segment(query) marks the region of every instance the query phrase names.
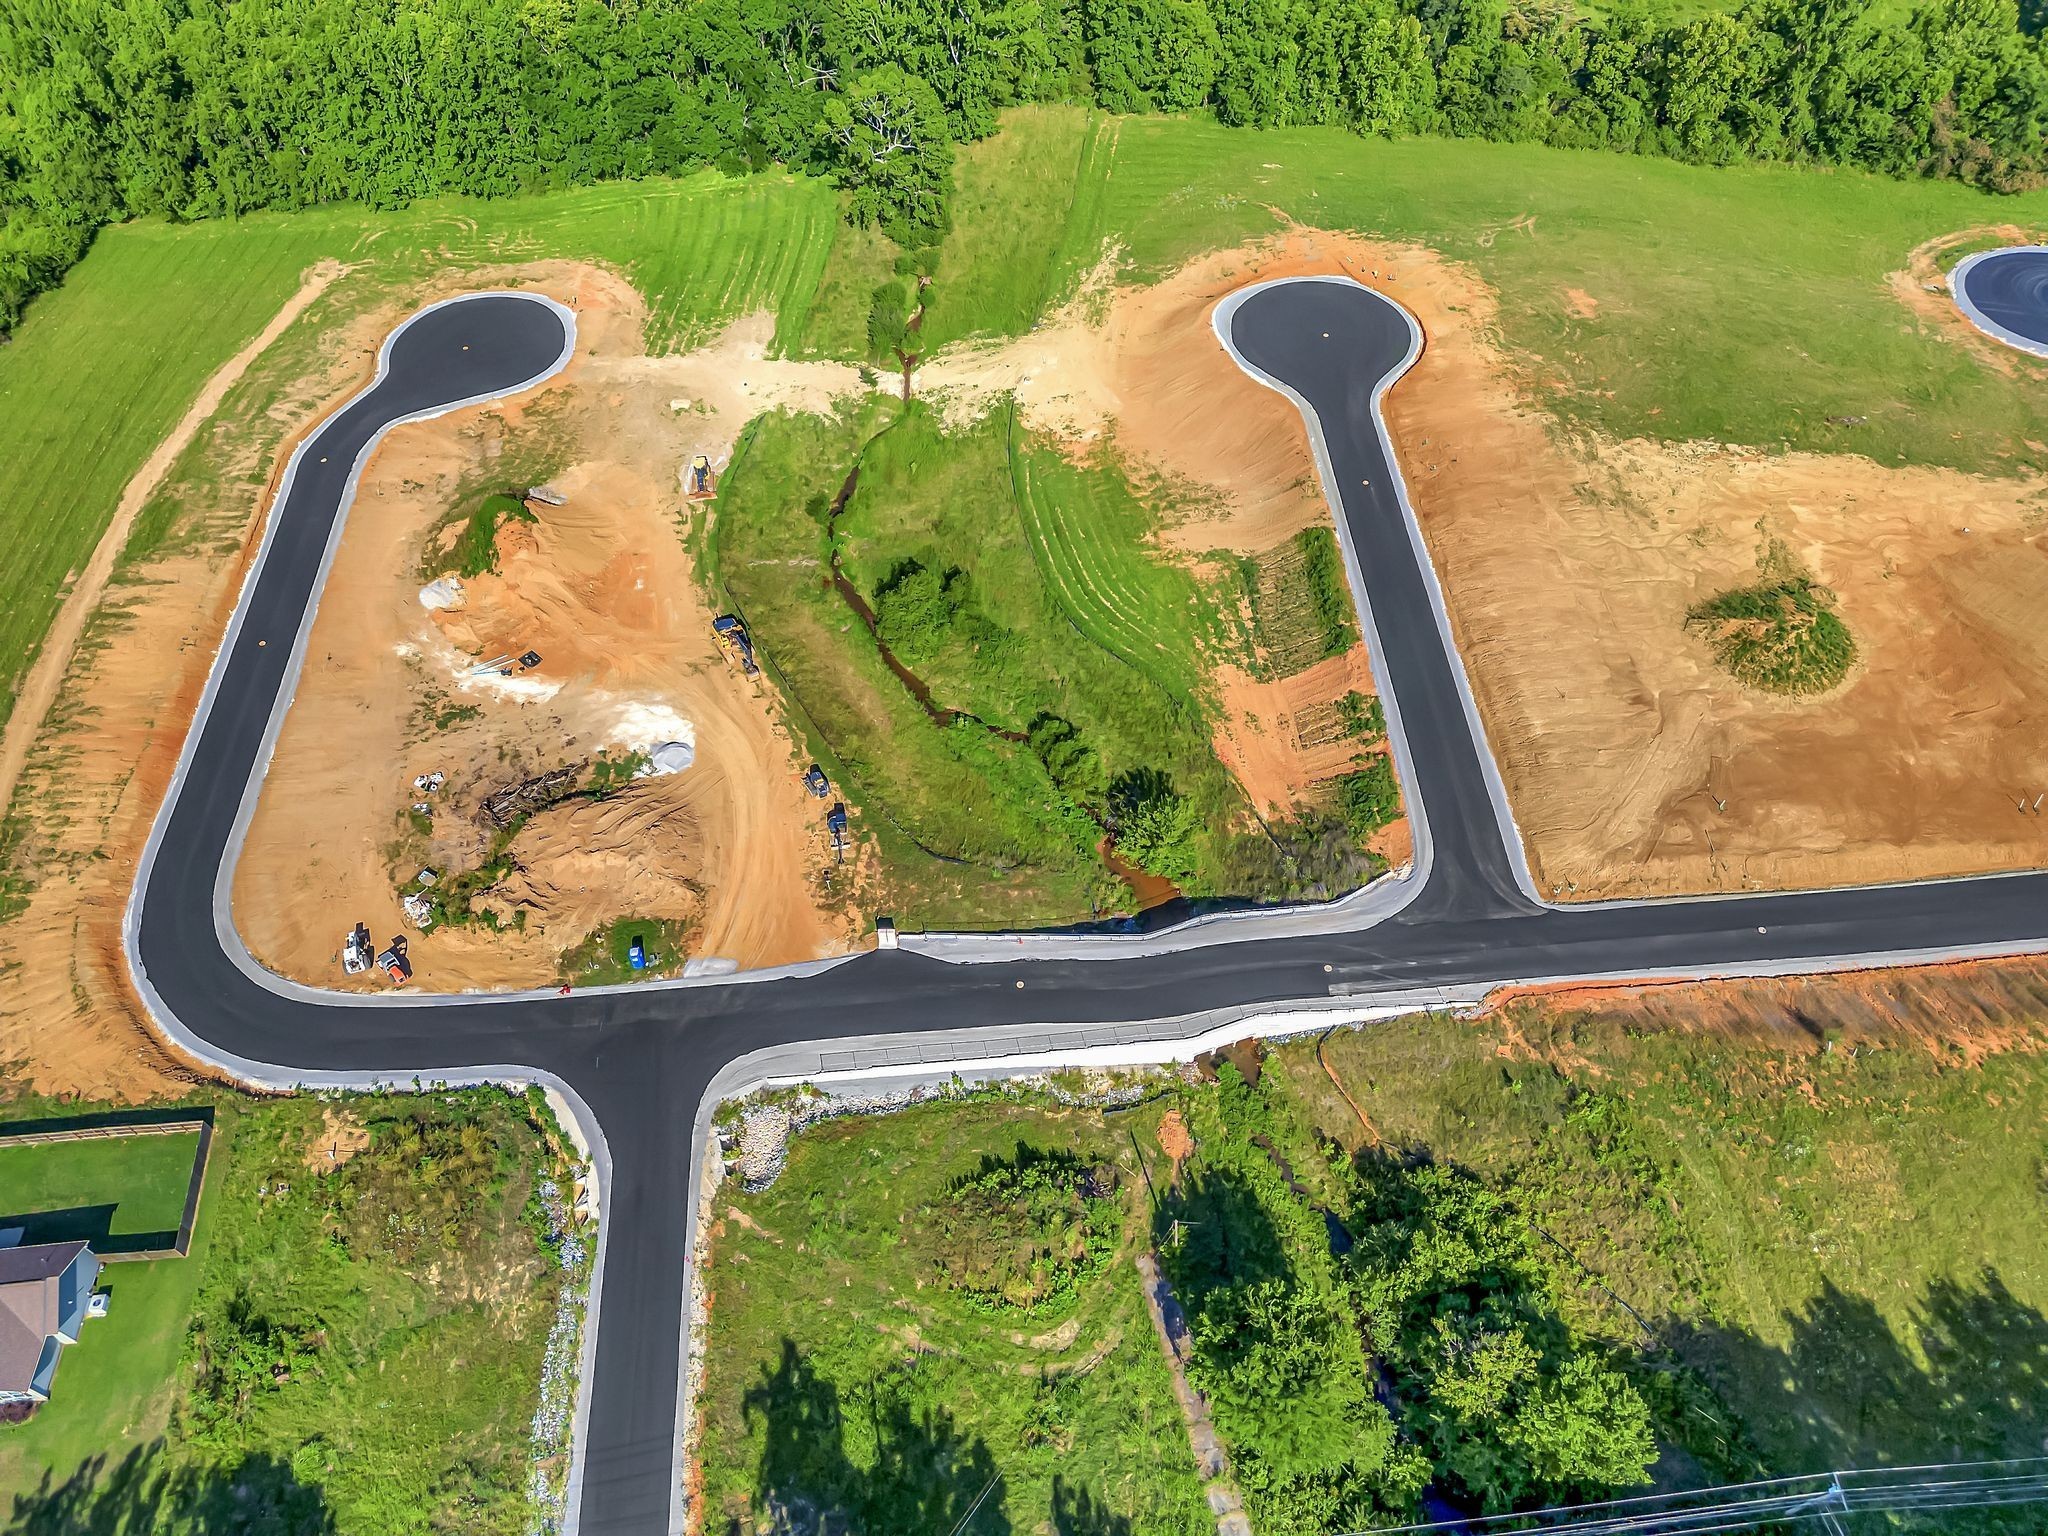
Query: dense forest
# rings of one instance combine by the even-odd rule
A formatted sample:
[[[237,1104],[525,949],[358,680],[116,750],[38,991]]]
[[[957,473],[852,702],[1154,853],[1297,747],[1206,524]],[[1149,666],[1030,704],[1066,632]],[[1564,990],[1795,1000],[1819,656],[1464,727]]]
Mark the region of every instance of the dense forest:
[[[953,142],[989,134],[1001,107],[1024,101],[1081,100],[1118,112],[1211,110],[1234,126],[1332,124],[1371,134],[1437,133],[1660,154],[1713,163],[1751,159],[1861,166],[1892,174],[1953,177],[2002,191],[2038,184],[2048,166],[2048,49],[2013,0],[1930,0],[1901,22],[1873,22],[1852,0],[1760,0],[1678,25],[1632,2],[1597,20],[1542,0],[517,0],[10,0],[0,11],[0,328],[77,259],[101,224],[146,212],[190,219],[344,199],[385,207],[440,193],[498,194],[711,166],[829,173],[850,190],[853,213],[915,244],[942,230]]]

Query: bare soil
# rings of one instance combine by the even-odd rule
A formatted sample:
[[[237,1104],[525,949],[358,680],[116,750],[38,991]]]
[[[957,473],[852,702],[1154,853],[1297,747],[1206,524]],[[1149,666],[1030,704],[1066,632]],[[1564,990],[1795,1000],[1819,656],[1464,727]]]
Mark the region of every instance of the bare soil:
[[[408,931],[417,987],[448,989],[544,985],[556,979],[560,952],[620,917],[689,921],[691,954],[754,966],[817,958],[852,946],[854,915],[821,889],[830,849],[765,678],[746,679],[722,655],[681,533],[716,505],[685,501],[682,468],[699,451],[722,463],[745,416],[779,403],[816,409],[859,385],[854,370],[766,361],[770,318],[754,316],[699,353],[666,359],[642,356],[643,301],[624,281],[592,267],[549,270],[538,284],[579,310],[578,356],[560,378],[526,398],[394,431],[367,467],[313,631],[308,663],[272,763],[234,885],[238,928],[263,963],[299,979],[339,984],[338,947],[349,926],[365,920],[378,940]],[[441,876],[483,863],[495,833],[481,802],[533,776],[674,740],[693,742],[697,760],[680,774],[638,780],[600,800],[570,799],[530,816],[506,850],[513,871],[475,904],[501,921],[411,932],[399,907],[400,888],[424,867]],[[539,438],[570,463],[548,482],[567,499],[498,529],[497,571],[466,580],[459,608],[429,612],[419,599],[422,577],[447,562],[426,546],[438,525],[494,489],[491,466]],[[533,650],[543,658],[533,670],[475,675],[480,663]],[[432,836],[407,833],[407,807],[432,806]],[[439,771],[444,789],[423,801],[414,777]]]
[[[1242,376],[1210,335],[1208,307],[1245,281],[1303,272],[1344,272],[1405,304],[1426,331],[1425,353],[1386,400],[1390,431],[1450,607],[1454,631],[1540,885],[1561,899],[1830,885],[2035,866],[2047,862],[2048,742],[2048,628],[2048,479],[1881,466],[1860,458],[1564,436],[1529,397],[1528,370],[1498,343],[1493,295],[1471,271],[1423,250],[1297,228],[1248,248],[1206,256],[1154,288],[1111,295],[1004,350],[1025,380],[1026,415],[1081,440],[1114,427],[1117,446],[1204,493],[1168,539],[1177,549],[1257,551],[1324,517],[1302,426],[1288,401]],[[1844,684],[1819,697],[1787,698],[1748,691],[1714,666],[1705,638],[1684,629],[1689,606],[1787,560],[1833,591],[1860,655]],[[1224,674],[1229,719],[1218,738],[1269,804],[1325,771],[1287,742],[1288,702]],[[967,399],[997,367],[986,351],[942,376]]]

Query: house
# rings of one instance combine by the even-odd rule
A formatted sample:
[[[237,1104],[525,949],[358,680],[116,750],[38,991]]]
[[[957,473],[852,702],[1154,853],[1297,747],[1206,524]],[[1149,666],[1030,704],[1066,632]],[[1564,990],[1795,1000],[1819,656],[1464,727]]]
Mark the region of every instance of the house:
[[[61,1348],[77,1341],[82,1322],[88,1314],[101,1263],[84,1240],[0,1249],[0,1405],[48,1400]]]

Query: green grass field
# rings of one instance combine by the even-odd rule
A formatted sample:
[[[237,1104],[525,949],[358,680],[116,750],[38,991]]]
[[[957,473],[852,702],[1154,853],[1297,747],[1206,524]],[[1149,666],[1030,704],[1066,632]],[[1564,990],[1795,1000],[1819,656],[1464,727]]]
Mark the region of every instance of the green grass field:
[[[16,1147],[0,1141],[0,1229],[26,1225],[25,1243],[90,1240],[175,1232],[179,1226],[199,1140],[196,1132],[130,1136]]]
[[[987,1476],[1002,1472],[1001,1530],[1102,1530],[1047,1521],[1048,1471],[1094,1493],[1136,1531],[1180,1530],[1184,1440],[1159,1402],[1155,1363],[1124,1352],[1151,1334],[1128,1308],[1129,1255],[1148,1235],[1127,1227],[1122,1258],[1084,1282],[1073,1313],[988,1315],[948,1287],[949,1255],[1014,1264],[1014,1225],[972,1233],[954,1180],[1017,1146],[1111,1163],[1144,1188],[1165,1267],[1194,1311],[1218,1273],[1235,1286],[1280,1273],[1322,1306],[1344,1310],[1354,1264],[1376,1262],[1362,1193],[1394,1170],[1445,1164],[1501,1197],[1532,1258],[1537,1302],[1582,1352],[1623,1376],[1650,1408],[1658,1489],[1848,1468],[2040,1455],[2042,1384],[2048,1377],[2048,1260],[2039,1241],[2048,1077],[2026,1002],[2011,1018],[1985,1017],[2015,1048],[1975,1062],[1960,1049],[1838,1023],[1819,997],[1774,1036],[1745,1027],[1740,1038],[1659,1029],[1627,1002],[1594,1016],[1518,1010],[1478,1021],[1416,1016],[1270,1051],[1258,1091],[1175,1083],[1150,1104],[1109,1115],[986,1101],[928,1105],[882,1119],[830,1122],[795,1139],[787,1171],[763,1194],[737,1196],[713,1263],[704,1465],[712,1526],[770,1510],[852,1514],[860,1528],[908,1528],[903,1509],[942,1509],[947,1528]],[[1216,1415],[1256,1478],[1259,1459],[1290,1456],[1293,1401],[1251,1394]],[[1096,1337],[1119,1342],[1075,1392],[1048,1464],[1036,1395],[1045,1362],[1090,1358]],[[1957,1511],[1895,1528],[1967,1536],[2038,1531],[2035,1511]],[[1288,1380],[1317,1402],[1360,1373],[1349,1322],[1324,1336],[1338,1377]],[[1179,1108],[1195,1146],[1176,1173],[1154,1138],[1164,1109]],[[1360,1242],[1341,1251],[1326,1228],[1332,1217]],[[1437,1259],[1453,1275],[1462,1261],[1450,1246]]]
[[[37,301],[0,354],[0,464],[7,467],[10,493],[0,505],[0,535],[18,554],[0,577],[0,710],[7,709],[72,573],[82,568],[111,516],[121,489],[216,369],[269,321],[315,261],[336,257],[355,268],[279,345],[310,352],[316,330],[392,288],[442,270],[547,258],[597,259],[625,270],[649,301],[648,342],[657,350],[687,346],[724,320],[759,306],[775,310],[790,337],[804,324],[831,247],[837,202],[825,184],[773,175],[734,182],[709,173],[683,181],[609,186],[500,202],[439,200],[393,215],[341,208],[178,226],[149,220],[108,230],[59,290]],[[145,524],[160,533],[176,519],[168,505]]]
[[[1128,479],[1111,464],[1076,466],[1060,453],[1039,447],[1011,454],[1016,510],[1045,585],[1075,628],[1099,647],[1148,677],[1170,696],[1192,705],[1201,695],[1200,656],[1216,634],[1221,616],[1215,594],[1204,592],[1182,568],[1162,562],[1145,547],[1159,518],[1134,495]]]
[[[529,1431],[561,1270],[541,1246],[531,1200],[548,1160],[524,1102],[486,1091],[431,1099],[355,1099],[344,1106],[368,1124],[372,1146],[336,1168],[308,1161],[324,1112],[318,1099],[216,1102],[216,1138],[193,1248],[187,1259],[111,1264],[101,1277],[111,1305],[64,1355],[51,1400],[27,1424],[0,1426],[0,1528],[25,1534],[144,1529],[175,1536],[226,1530],[425,1532],[444,1529],[521,1532],[528,1528]],[[46,1198],[74,1199],[114,1169],[42,1178]],[[153,1203],[163,1199],[162,1176],[134,1169]]]
[[[1215,1529],[1201,1500],[1193,1457],[1132,1261],[1146,1237],[1145,1191],[1121,1119],[1084,1111],[1051,1112],[1005,1104],[928,1107],[877,1120],[830,1123],[798,1138],[784,1174],[762,1195],[726,1194],[745,1219],[726,1223],[707,1272],[712,1294],[701,1449],[707,1531],[781,1510],[794,1520],[776,1528],[924,1532],[977,1536],[1042,1531],[1190,1536]],[[954,1200],[949,1186],[990,1160],[1012,1159],[1020,1146],[1059,1148],[1108,1165],[1118,1176],[1114,1249],[1067,1297],[1032,1309],[992,1309],[948,1284],[934,1249]]]
[[[1072,108],[1030,107],[1009,113],[1004,131],[980,143],[963,147],[957,164],[952,233],[942,246],[918,345],[928,351],[969,335],[1014,335],[1028,329],[1039,316],[1049,295],[1052,258],[1065,234],[1087,128],[1086,115]]]
[[[1187,867],[1170,870],[1188,895],[1278,900],[1351,888],[1366,876],[1367,856],[1326,843],[1323,826],[1259,828],[1210,744],[1211,709],[1200,666],[1210,648],[1234,644],[1223,579],[1205,585],[1147,548],[1161,513],[1156,494],[1136,488],[1111,459],[1076,467],[1013,427],[1005,410],[949,433],[931,410],[873,402],[838,420],[778,414],[758,420],[725,479],[712,556],[721,590],[743,614],[809,745],[847,787],[882,855],[888,900],[900,922],[928,925],[1080,922],[1128,909],[1130,895],[1097,854],[1122,784],[1160,781],[1192,811]],[[910,569],[944,580],[952,615],[915,643],[898,637],[896,657],[929,693],[930,713],[889,667],[873,635],[828,579],[835,539],[845,578],[891,634],[890,588]],[[858,479],[831,533],[829,508],[857,464]],[[1036,734],[1050,728],[1064,744],[1056,763]]]
[[[2040,1170],[2048,1148],[2048,1074],[2039,1055],[2018,1051],[1972,1066],[1920,1044],[1857,1043],[1815,1019],[1827,1040],[1772,1046],[1644,1031],[1622,1006],[1601,1018],[1411,1019],[1330,1037],[1323,1054],[1391,1150],[1459,1164],[1511,1193],[1553,1242],[1570,1317],[1587,1332],[1630,1342],[1650,1378],[1687,1366],[1704,1377],[1735,1422],[1727,1430],[1695,1418],[1691,1432],[1707,1465],[1671,1452],[1659,1478],[1684,1485],[1735,1475],[2040,1454],[2041,1383],[2048,1368],[2048,1263],[2039,1240]],[[1307,1046],[1288,1047],[1269,1063],[1312,1124],[1349,1147],[1362,1139],[1357,1120]],[[1945,1531],[2036,1530],[2031,1513],[2005,1525],[1995,1516],[1953,1516]],[[1644,1319],[1655,1348],[1621,1303]]]

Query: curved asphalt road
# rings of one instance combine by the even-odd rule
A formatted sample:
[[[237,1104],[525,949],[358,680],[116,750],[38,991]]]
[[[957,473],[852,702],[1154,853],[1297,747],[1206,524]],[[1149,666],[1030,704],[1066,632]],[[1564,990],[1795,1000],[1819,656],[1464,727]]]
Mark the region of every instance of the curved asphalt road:
[[[2039,356],[2048,357],[2048,246],[2014,246],[1974,254],[1957,263],[1950,276],[1951,289],[1960,308],[1975,325],[2001,341]]]
[[[1396,305],[1345,281],[1295,281],[1251,290],[1218,320],[1242,363],[1288,389],[1308,410],[1363,594],[1419,844],[1412,898],[1373,925],[1334,936],[1222,942],[1177,953],[959,966],[904,952],[871,954],[812,974],[714,984],[496,998],[343,997],[278,981],[250,962],[227,918],[225,892],[360,463],[391,423],[526,387],[558,369],[573,345],[573,316],[533,295],[480,295],[427,309],[394,334],[378,382],[327,422],[294,459],[136,882],[126,925],[131,968],[142,994],[172,1037],[254,1081],[311,1083],[522,1075],[561,1085],[598,1138],[605,1202],[598,1276],[603,1316],[586,1376],[571,1509],[585,1535],[668,1531],[681,1513],[674,1461],[687,1237],[701,1104],[716,1079],[735,1081],[747,1056],[785,1047],[784,1061],[830,1062],[805,1044],[932,1036],[926,1054],[988,1055],[969,1042],[1099,1043],[1113,1021],[1154,1021],[1161,1038],[1279,1005],[1351,1007],[1419,989],[1597,976],[1816,969],[1835,964],[2048,948],[2048,877],[2033,875],[1819,893],[1553,909],[1535,900],[1441,615],[1440,599],[1376,421],[1375,392],[1410,362],[1417,332]]]

